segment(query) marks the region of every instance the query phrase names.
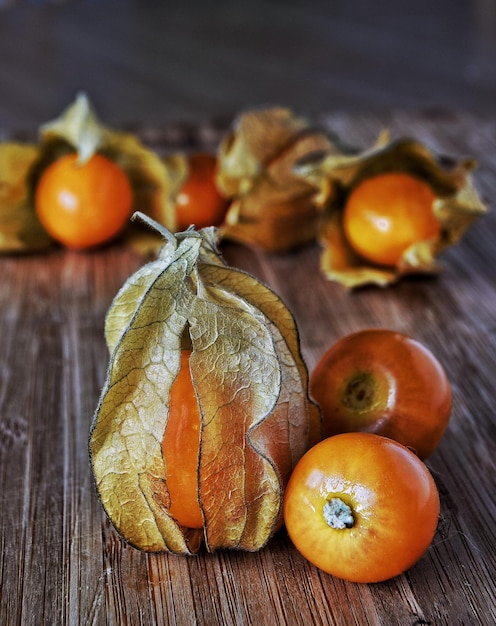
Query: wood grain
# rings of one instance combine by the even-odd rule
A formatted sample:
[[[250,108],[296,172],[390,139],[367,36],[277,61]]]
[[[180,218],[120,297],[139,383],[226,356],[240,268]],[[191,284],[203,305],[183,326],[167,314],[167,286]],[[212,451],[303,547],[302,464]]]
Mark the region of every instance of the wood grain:
[[[104,313],[122,282],[145,261],[119,244],[89,254],[58,250],[42,255],[0,259],[0,332],[2,347],[0,362],[0,625],[79,624],[272,625],[276,624],[399,625],[491,625],[496,623],[496,429],[494,415],[494,373],[496,369],[496,222],[492,212],[475,224],[457,246],[443,254],[444,271],[436,278],[409,279],[385,289],[367,288],[350,293],[324,279],[318,271],[320,251],[316,243],[286,255],[274,256],[232,244],[223,244],[223,252],[229,263],[248,270],[269,284],[291,308],[299,325],[303,353],[310,371],[326,348],[343,335],[367,327],[389,327],[411,335],[427,344],[444,364],[453,387],[454,404],[451,422],[444,440],[428,462],[441,493],[441,515],[437,533],[427,554],[410,571],[388,582],[372,585],[349,584],[318,571],[299,555],[283,530],[260,553],[224,552],[187,557],[142,554],[124,543],[106,520],[93,487],[87,453],[88,432],[108,361],[103,335]],[[322,116],[330,128],[355,145],[367,147],[385,126],[395,135],[412,134],[443,153],[477,157],[476,184],[489,202],[496,190],[496,120],[452,113],[430,117],[399,112],[380,116],[332,114]],[[179,149],[184,138],[176,126],[140,129],[142,139],[163,152]],[[223,130],[212,126],[188,132],[188,147],[213,147]]]

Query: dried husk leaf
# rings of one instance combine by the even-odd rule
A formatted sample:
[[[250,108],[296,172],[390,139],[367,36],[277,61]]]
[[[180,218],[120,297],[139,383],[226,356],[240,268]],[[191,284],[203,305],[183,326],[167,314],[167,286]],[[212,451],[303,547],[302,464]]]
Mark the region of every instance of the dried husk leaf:
[[[366,284],[387,285],[408,274],[436,273],[440,268],[437,259],[438,255],[448,247],[456,244],[474,220],[486,213],[487,209],[475,189],[471,174],[476,165],[474,159],[462,159],[458,160],[435,154],[419,141],[409,138],[401,138],[390,142],[388,133],[382,133],[375,145],[369,150],[355,154],[326,155],[319,163],[301,164],[296,169],[303,178],[316,186],[319,191],[316,200],[325,210],[319,237],[324,249],[321,259],[321,267],[325,276],[350,288],[358,287]],[[418,178],[431,186],[436,197],[433,207],[434,214],[441,226],[439,237],[434,240],[416,242],[406,250],[397,265],[393,267],[376,266],[356,253],[346,239],[342,226],[342,216],[347,198],[351,191],[365,179],[385,172],[403,172]]]
[[[170,185],[170,194],[175,204],[177,196],[188,177],[190,173],[190,169],[187,156],[185,153],[174,153],[166,155],[162,159],[163,163],[164,163],[169,175]]]
[[[16,143],[2,143],[0,147],[0,253],[24,253],[44,250],[51,245],[51,240],[41,226],[34,210],[30,197],[30,192],[27,179],[30,170],[38,155],[38,151],[35,145]]]
[[[85,163],[94,153],[100,153],[119,165],[127,175],[131,183],[134,199],[133,210],[143,212],[156,221],[171,229],[175,228],[175,215],[171,192],[174,182],[169,170],[157,154],[145,147],[136,136],[130,133],[115,131],[101,124],[85,94],[79,94],[74,102],[56,119],[40,127],[40,153],[31,173],[31,185],[34,190],[39,178],[48,165],[61,156],[70,152],[77,152],[80,163]]]
[[[296,116],[289,110],[282,107],[243,112],[235,122],[232,129],[222,141],[218,151],[219,169],[217,183],[221,191],[232,200],[222,230],[222,237],[273,252],[285,252],[315,239],[320,209],[314,202],[315,188],[303,179],[294,175],[293,168],[296,163],[337,150],[329,137],[320,129],[315,128],[305,119]]]
[[[196,552],[203,541],[209,551],[224,548],[259,550],[280,526],[282,494],[292,468],[308,446],[309,410],[306,369],[300,355],[294,319],[276,295],[252,276],[224,265],[216,250],[216,231],[211,228],[177,234],[165,233],[167,240],[157,259],[139,269],[119,291],[106,317],[105,334],[112,358],[91,431],[90,448],[92,465],[101,502],[116,528],[129,543],[143,550],[190,554]],[[192,347],[190,370],[201,413],[201,438],[199,468],[199,495],[205,525],[202,530],[184,529],[168,513],[167,467],[160,448],[168,418],[170,388],[179,370],[183,334],[188,333]]]

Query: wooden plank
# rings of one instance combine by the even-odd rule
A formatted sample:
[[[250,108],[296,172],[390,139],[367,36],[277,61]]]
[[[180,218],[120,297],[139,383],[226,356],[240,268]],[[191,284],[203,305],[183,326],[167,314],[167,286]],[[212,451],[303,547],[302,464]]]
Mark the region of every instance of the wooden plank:
[[[445,271],[436,278],[409,279],[387,289],[369,288],[350,293],[323,278],[318,271],[320,248],[315,244],[286,255],[274,256],[232,244],[222,245],[227,261],[253,273],[270,285],[292,309],[299,325],[303,353],[310,371],[326,348],[343,335],[367,327],[391,327],[418,338],[431,348],[446,367],[454,392],[453,416],[444,441],[428,461],[441,493],[441,516],[438,531],[429,551],[410,571],[390,581],[373,585],[347,583],[320,572],[299,555],[282,529],[260,553],[222,552],[189,558],[166,555],[145,555],[124,544],[106,519],[96,496],[87,457],[88,430],[109,360],[103,337],[104,312],[123,281],[145,261],[118,244],[90,254],[56,251],[43,255],[0,259],[0,335],[3,341],[0,362],[0,624],[225,624],[271,626],[275,624],[441,625],[496,624],[496,506],[494,401],[496,280],[495,216],[491,214],[477,222],[457,246],[443,255]],[[379,117],[338,114],[325,116],[329,126],[357,145],[368,146],[384,125],[397,134],[413,134],[449,154],[469,154],[478,158],[477,186],[489,200],[496,189],[496,121],[459,114],[429,117],[398,112]],[[142,135],[154,138],[156,148],[171,149],[160,130],[148,129]],[[205,146],[202,135],[212,141],[212,133],[198,133],[196,147]]]

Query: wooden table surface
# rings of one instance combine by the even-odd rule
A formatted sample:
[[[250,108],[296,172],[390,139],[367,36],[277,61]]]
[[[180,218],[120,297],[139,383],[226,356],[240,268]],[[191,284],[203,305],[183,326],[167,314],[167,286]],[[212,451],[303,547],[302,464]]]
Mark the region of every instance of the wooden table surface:
[[[366,288],[351,293],[323,278],[318,269],[320,250],[316,243],[286,255],[274,256],[232,244],[222,247],[228,262],[253,273],[271,286],[292,310],[299,326],[304,357],[311,371],[322,353],[341,336],[366,327],[386,327],[407,333],[428,345],[447,369],[454,395],[452,420],[440,447],[427,461],[441,493],[441,513],[438,530],[427,554],[405,574],[382,584],[364,585],[345,582],[323,573],[305,561],[291,544],[284,529],[259,553],[223,552],[187,557],[144,554],[126,545],[109,524],[96,497],[89,466],[87,448],[88,431],[109,359],[103,337],[104,314],[118,288],[145,260],[118,244],[89,254],[55,250],[44,255],[0,258],[0,333],[2,344],[0,363],[0,621],[1,625],[86,624],[267,625],[281,624],[492,625],[496,623],[496,431],[494,377],[496,369],[496,218],[491,212],[472,226],[460,243],[442,255],[444,271],[435,278],[408,279],[388,288]],[[398,111],[380,116],[331,114],[325,118],[332,129],[357,147],[368,147],[384,126],[395,136],[411,134],[441,153],[475,156],[479,164],[475,177],[479,192],[490,204],[496,192],[496,120],[449,112],[431,116]],[[164,128],[140,129],[141,137],[153,148],[175,151],[188,144],[190,148],[214,147],[222,129],[213,127],[201,130]]]

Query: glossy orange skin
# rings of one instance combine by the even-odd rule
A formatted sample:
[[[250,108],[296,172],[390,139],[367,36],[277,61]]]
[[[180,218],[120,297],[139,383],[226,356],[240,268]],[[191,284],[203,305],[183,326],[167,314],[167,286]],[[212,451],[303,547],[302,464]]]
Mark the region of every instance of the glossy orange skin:
[[[198,470],[200,435],[200,416],[198,404],[190,375],[189,364],[190,351],[184,350],[181,355],[181,367],[178,375],[171,388],[170,395],[170,410],[162,444],[162,450],[166,466],[166,480],[171,502],[169,509],[170,513],[180,525],[190,528],[203,528],[203,519],[198,498]]]
[[[423,182],[409,175],[400,173],[388,173],[366,179],[353,190],[347,200],[343,216],[343,227],[348,243],[364,258],[374,263],[382,265],[396,265],[405,250],[413,243],[436,238],[440,230],[440,226],[433,213],[432,207],[435,197],[431,188]]]
[[[415,564],[428,548],[436,531],[439,514],[439,496],[434,480],[423,462],[409,450],[394,440],[368,433],[347,433],[325,439],[310,449],[296,465],[286,489],[283,507],[284,519],[289,536],[300,553],[318,568],[337,577],[354,582],[369,583],[387,580],[405,571]],[[324,515],[324,506],[333,498],[348,505],[352,518],[351,527],[336,528],[329,524]]]
[[[310,377],[310,395],[320,407],[322,414],[324,437],[346,432],[367,431],[390,437],[411,448],[422,459],[427,458],[437,447],[447,428],[451,413],[452,401],[451,387],[445,371],[432,352],[419,342],[403,334],[387,329],[368,329],[343,337],[323,355]]]
[[[83,165],[77,164],[77,155],[73,153],[57,159],[42,174],[35,190],[35,206],[38,217],[42,225],[52,238],[69,248],[82,250],[103,244],[113,239],[123,228],[130,217],[133,201],[133,193],[128,177],[120,167],[102,155],[95,154]]]
[[[198,229],[209,226],[218,226],[222,223],[230,202],[220,192],[215,183],[215,178],[217,170],[217,160],[215,156],[208,153],[194,153],[188,156],[189,173],[176,199],[176,210],[177,230],[182,231],[193,225]]]

